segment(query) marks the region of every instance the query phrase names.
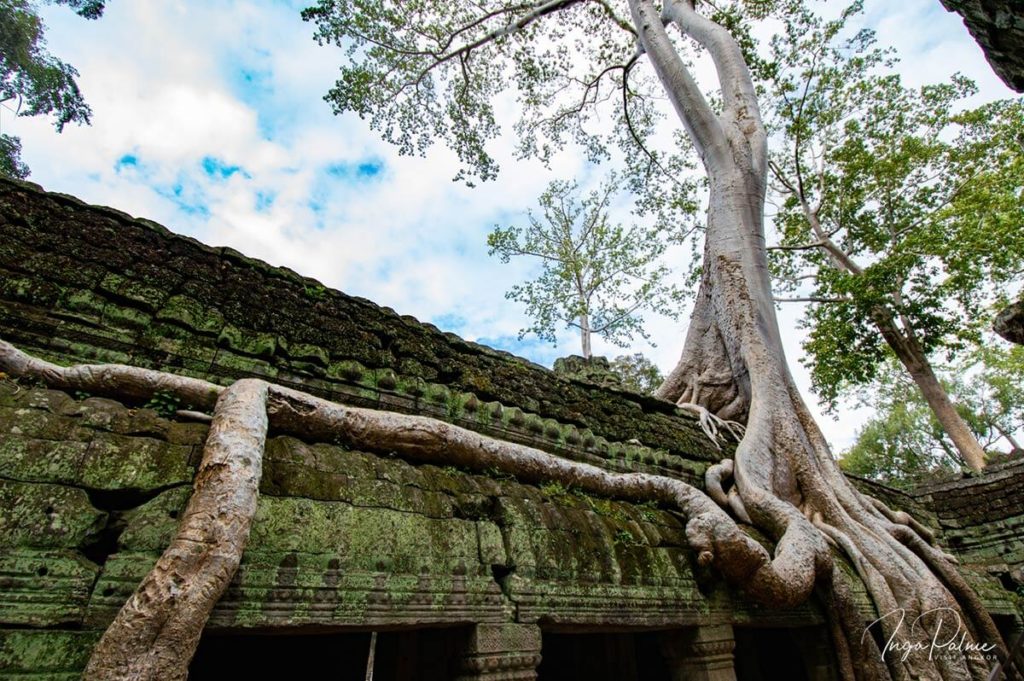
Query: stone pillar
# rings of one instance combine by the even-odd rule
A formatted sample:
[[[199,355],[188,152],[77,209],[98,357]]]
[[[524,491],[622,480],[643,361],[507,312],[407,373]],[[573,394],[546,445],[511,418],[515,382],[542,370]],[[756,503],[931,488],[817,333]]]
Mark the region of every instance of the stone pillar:
[[[507,623],[503,624],[479,624],[474,626],[460,665],[460,674],[455,681],[536,681],[537,669],[541,659],[541,632],[538,625]]]
[[[733,653],[735,642],[731,625],[717,625],[713,626],[700,626],[682,630],[667,632],[661,636],[661,648],[668,664],[672,681],[736,681]]]

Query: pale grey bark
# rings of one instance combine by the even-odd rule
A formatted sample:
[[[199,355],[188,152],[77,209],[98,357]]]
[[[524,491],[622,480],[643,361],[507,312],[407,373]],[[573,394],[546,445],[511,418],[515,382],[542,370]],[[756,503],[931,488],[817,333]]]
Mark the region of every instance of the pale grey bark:
[[[908,548],[902,527],[852,487],[839,470],[822,435],[798,393],[786,363],[774,308],[762,221],[766,186],[766,139],[749,73],[729,32],[698,14],[689,0],[666,0],[664,18],[711,53],[719,76],[723,102],[722,114],[712,115],[673,49],[662,24],[652,21],[653,5],[647,0],[629,0],[641,42],[701,156],[709,179],[710,194],[701,286],[679,363],[658,394],[681,403],[695,402],[721,416],[746,418],[746,430],[730,466],[709,470],[708,489],[715,499],[740,519],[742,513],[776,540],[780,549],[799,544],[812,557],[815,579],[826,585],[831,614],[841,622],[832,630],[846,676],[945,679],[979,678],[983,672],[975,662],[965,657],[935,660],[914,652],[904,661],[886,658],[887,665],[858,669],[857,662],[882,660],[870,637],[863,637],[863,624],[847,587],[835,581],[846,577],[833,563],[830,544],[845,553],[880,611],[901,607],[919,614],[933,607],[949,607],[967,615],[975,640],[1000,641],[988,615],[951,583],[949,570],[934,568],[947,560],[921,541]],[[800,585],[807,576],[786,575]]]
[[[592,351],[591,338],[592,332],[590,324],[589,315],[585,312],[580,315],[579,321],[581,337],[581,348],[583,357],[589,360],[592,356]]]
[[[194,489],[172,542],[112,622],[95,648],[83,675],[86,679],[100,681],[184,681],[207,618],[237,570],[256,509],[267,425],[267,383],[242,379],[223,391],[216,404],[212,424],[195,478]],[[84,381],[82,388],[95,385]]]

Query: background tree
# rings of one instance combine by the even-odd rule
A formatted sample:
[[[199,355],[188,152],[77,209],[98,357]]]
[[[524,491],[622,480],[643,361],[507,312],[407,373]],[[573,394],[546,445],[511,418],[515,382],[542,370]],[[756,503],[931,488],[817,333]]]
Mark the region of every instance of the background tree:
[[[853,446],[842,455],[841,464],[844,470],[903,488],[909,488],[935,477],[968,467],[903,367],[891,358],[880,367],[872,388],[863,391],[860,401],[877,409],[877,414],[860,430]],[[1024,347],[1003,348],[997,344],[979,347],[943,373],[942,383],[947,392],[956,399],[958,411],[988,456],[1020,450],[1021,433],[1024,428]]]
[[[825,22],[804,9],[792,14],[772,43],[773,63],[782,66],[771,75],[776,130],[781,143],[772,158],[770,170],[783,198],[774,222],[782,236],[774,260],[777,290],[797,296],[783,299],[809,302],[804,322],[811,332],[805,346],[816,392],[831,406],[847,387],[869,383],[892,352],[914,381],[937,420],[969,467],[979,470],[984,464],[984,452],[932,368],[932,356],[960,352],[988,325],[989,310],[1009,284],[1022,280],[1024,243],[1024,150],[1018,138],[1024,122],[1024,108],[1020,101],[1002,101],[963,111],[966,98],[974,93],[973,83],[958,76],[951,82],[914,89],[903,86],[898,75],[883,71],[891,56],[875,47],[869,30],[843,40],[844,21],[861,6],[857,2],[837,21]]]
[[[785,360],[773,299],[763,225],[768,166],[767,137],[749,64],[758,64],[745,19],[786,3],[765,2],[700,4],[700,12],[692,0],[653,0],[424,1],[409,5],[379,0],[321,0],[302,15],[317,23],[317,39],[346,48],[348,59],[327,98],[338,112],[355,111],[406,153],[424,152],[435,138],[447,142],[463,161],[462,178],[492,178],[498,170],[486,143],[500,133],[493,99],[512,85],[520,103],[519,151],[545,158],[572,140],[597,161],[611,155],[611,145],[621,145],[628,173],[641,193],[640,202],[675,195],[680,185],[662,148],[673,135],[656,126],[658,95],[666,96],[703,166],[709,195],[700,284],[680,361],[659,390],[659,396],[722,418],[745,421],[746,430],[732,457],[708,468],[706,493],[733,516],[687,515],[686,536],[702,565],[712,564],[752,597],[769,606],[794,606],[819,588],[843,678],[983,678],[987,673],[980,662],[965,656],[927,656],[928,641],[919,627],[907,658],[883,657],[865,627],[848,573],[835,561],[831,546],[843,552],[880,613],[903,608],[910,617],[939,608],[953,608],[969,625],[968,638],[996,642],[1001,638],[980,601],[942,552],[928,544],[926,528],[857,491],[843,476],[798,391]],[[684,57],[695,43],[714,61],[718,98],[705,98]],[[740,529],[737,522],[752,522],[776,544],[771,554]],[[619,124],[613,132],[594,124],[602,113]]]
[[[0,0],[0,104],[21,116],[53,115],[55,127],[59,133],[69,122],[89,123],[91,112],[83,97],[75,80],[79,74],[73,67],[46,52],[44,35],[45,27],[38,13],[38,3],[27,0]],[[29,168],[20,160],[21,144],[20,138],[0,132],[0,174],[23,179],[29,175]],[[66,4],[86,19],[96,19],[102,15],[105,3],[100,0],[51,0],[56,4]]]
[[[658,367],[651,360],[640,353],[616,356],[610,364],[611,371],[620,377],[623,387],[641,394],[653,394],[664,381],[664,377]]]
[[[671,272],[662,259],[669,244],[657,227],[645,229],[634,224],[627,227],[609,221],[609,204],[618,189],[617,178],[613,176],[598,189],[580,199],[576,182],[553,181],[539,199],[541,214],[529,213],[527,227],[496,228],[488,237],[489,252],[507,263],[514,256],[528,256],[541,260],[541,273],[537,278],[512,288],[505,297],[523,303],[533,324],[520,332],[520,338],[530,333],[555,344],[558,326],[579,330],[583,358],[592,357],[592,336],[599,336],[622,347],[637,335],[649,340],[644,328],[643,312],[651,311],[678,319],[682,291],[665,282]]]

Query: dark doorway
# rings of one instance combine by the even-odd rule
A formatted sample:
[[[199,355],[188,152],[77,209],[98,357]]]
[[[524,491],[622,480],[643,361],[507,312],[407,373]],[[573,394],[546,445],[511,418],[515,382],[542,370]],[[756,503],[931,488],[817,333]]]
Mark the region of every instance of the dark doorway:
[[[809,681],[806,669],[805,655],[797,641],[797,637],[803,630],[759,628],[738,628],[734,629],[736,644],[734,655],[737,681],[775,681],[782,678],[788,681]]]
[[[333,633],[302,634],[273,632],[234,634],[204,633],[190,667],[189,681],[222,681],[226,678],[327,680],[336,681],[364,681],[371,633]],[[375,660],[374,681],[449,681],[456,676],[456,665],[467,638],[466,629],[423,629],[419,630],[382,632],[378,636]]]
[[[538,681],[670,681],[668,670],[659,648],[657,633],[594,633],[580,634],[550,633],[544,632],[542,640],[542,661],[538,670]]]

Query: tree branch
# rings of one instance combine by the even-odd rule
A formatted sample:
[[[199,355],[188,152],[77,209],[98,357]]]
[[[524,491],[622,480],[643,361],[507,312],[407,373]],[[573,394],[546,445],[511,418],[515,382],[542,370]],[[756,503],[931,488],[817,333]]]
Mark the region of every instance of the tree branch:
[[[854,302],[852,298],[838,297],[826,297],[810,296],[808,297],[799,297],[787,298],[773,297],[773,301],[780,303],[818,303],[823,304],[850,303]]]
[[[727,29],[697,12],[694,6],[694,0],[666,0],[663,9],[664,18],[676,24],[683,34],[692,38],[708,50],[716,67],[724,107],[723,118],[730,118],[737,123],[736,128],[748,142],[752,167],[760,172],[764,170],[767,160],[766,135],[752,78],[743,53],[735,39]]]
[[[700,157],[706,164],[721,165],[727,158],[727,142],[719,120],[706,100],[694,78],[680,58],[650,0],[628,0],[634,23],[638,28],[640,44],[649,57],[653,66]]]

